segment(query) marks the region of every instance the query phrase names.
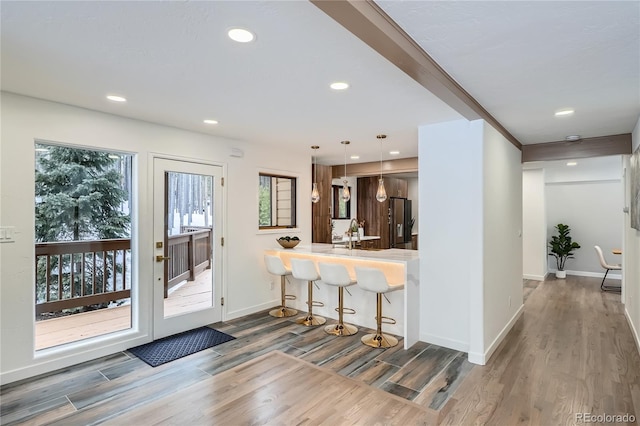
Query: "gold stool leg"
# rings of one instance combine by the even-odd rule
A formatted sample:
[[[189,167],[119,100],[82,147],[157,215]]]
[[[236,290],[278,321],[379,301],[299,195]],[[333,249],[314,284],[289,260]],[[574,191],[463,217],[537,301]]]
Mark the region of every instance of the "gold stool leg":
[[[396,346],[398,344],[398,340],[394,337],[389,335],[384,335],[381,330],[382,324],[382,293],[377,293],[377,314],[376,318],[377,324],[377,329],[375,334],[368,334],[362,337],[361,340],[363,344],[376,348],[388,348]]]
[[[286,283],[285,276],[281,276],[281,307],[275,309],[270,311],[269,315],[280,318],[283,317],[288,317],[296,315],[299,312],[296,310],[291,308],[287,308],[285,303],[286,297],[286,289],[285,285]]]
[[[338,289],[338,309],[339,317],[338,324],[328,326],[324,329],[326,333],[338,336],[348,336],[356,334],[358,330],[355,326],[348,324],[344,324],[343,320],[344,308],[344,289],[341,285]]]
[[[319,316],[313,316],[312,310],[313,304],[313,282],[308,280],[308,312],[305,317],[301,317],[296,319],[296,323],[301,324],[307,326],[315,326],[324,324],[327,320],[323,317]]]

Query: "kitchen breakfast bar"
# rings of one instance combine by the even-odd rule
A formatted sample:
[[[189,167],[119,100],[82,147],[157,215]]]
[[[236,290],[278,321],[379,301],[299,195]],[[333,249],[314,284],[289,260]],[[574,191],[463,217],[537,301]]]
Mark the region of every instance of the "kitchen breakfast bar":
[[[395,324],[383,323],[383,333],[404,337],[404,348],[407,349],[419,340],[419,262],[418,251],[399,249],[373,250],[352,249],[335,247],[331,244],[315,244],[301,245],[291,249],[275,249],[265,250],[265,254],[277,256],[281,259],[286,267],[291,268],[291,258],[310,259],[317,265],[321,262],[344,265],[352,279],[356,280],[355,267],[377,268],[382,271],[390,287],[405,286],[402,290],[385,293],[382,316],[395,319]],[[343,322],[376,330],[376,294],[364,290],[356,284],[346,287],[344,306],[355,310],[355,314],[345,315]],[[325,285],[319,279],[314,290],[313,299],[322,302],[325,306],[313,308],[314,315],[319,315],[327,318],[338,319],[338,315],[335,309],[338,305],[338,293],[333,286]],[[302,316],[307,310],[306,282],[288,276],[287,293],[295,295],[297,299],[287,301],[287,306],[299,310]]]

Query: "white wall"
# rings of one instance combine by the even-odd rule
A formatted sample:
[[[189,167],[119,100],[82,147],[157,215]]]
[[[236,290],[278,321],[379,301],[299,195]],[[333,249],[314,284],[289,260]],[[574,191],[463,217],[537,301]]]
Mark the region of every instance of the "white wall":
[[[610,263],[619,263],[620,259],[611,253],[612,248],[622,248],[623,198],[623,190],[621,160],[619,156],[588,160],[578,160],[578,166],[569,167],[564,164],[560,166],[546,168],[546,187],[545,191],[546,205],[547,241],[556,233],[554,226],[559,223],[570,225],[572,238],[582,246],[574,252],[574,259],[568,259],[565,266],[568,274],[601,277],[603,273],[593,246],[598,245],[603,249],[605,256]],[[548,265],[550,272],[557,269],[555,258],[548,256]],[[609,273],[608,278],[620,278],[620,274]]]
[[[522,177],[520,161],[521,152],[482,120],[473,121],[460,120],[419,127],[419,211],[421,230],[419,235],[420,259],[420,340],[469,352],[469,361],[483,365],[516,321],[522,311],[522,245],[520,237],[522,226]]]
[[[259,232],[257,225],[257,186],[259,170],[275,170],[299,176],[299,200],[308,200],[300,191],[311,187],[311,160],[308,153],[287,152],[288,160],[283,162],[277,151],[258,145],[219,138],[2,92],[1,96],[0,195],[0,210],[1,226],[16,226],[15,243],[0,245],[0,378],[3,383],[70,365],[150,341],[152,293],[152,258],[149,254],[153,243],[151,216],[152,208],[150,173],[150,153],[204,160],[221,164],[226,175],[225,247],[223,257],[223,282],[226,304],[222,315],[229,319],[276,305],[279,299],[279,288],[270,289],[271,278],[263,266],[263,249],[276,247],[275,239],[279,233]],[[133,247],[140,257],[135,274],[138,287],[136,295],[142,302],[135,329],[82,342],[74,348],[56,348],[34,354],[34,139],[135,153],[138,219],[134,221]],[[298,202],[298,230],[288,231],[306,241],[311,241],[311,203]],[[229,155],[232,147],[243,148],[245,158],[233,158]]]
[[[420,340],[463,351],[469,351],[470,332],[469,328],[470,318],[469,306],[471,285],[481,286],[482,280],[481,262],[482,256],[482,178],[481,174],[482,132],[473,129],[467,119],[419,127],[419,218],[421,230],[418,239],[420,255]],[[473,302],[482,307],[482,294],[479,299]],[[479,326],[482,330],[482,321]]]
[[[523,292],[522,273],[523,269],[522,250],[522,182],[521,151],[512,144],[490,125],[484,122],[483,145],[483,279],[484,304],[483,311],[484,333],[484,344],[480,353],[480,347],[470,347],[469,360],[484,364],[499,345],[522,312],[523,302]]]
[[[545,190],[544,169],[533,169],[529,170],[523,170],[523,234],[522,238],[523,242],[523,278],[543,281],[547,273],[547,262],[546,237],[547,227],[546,223]]]
[[[634,229],[630,227],[630,218],[629,214],[624,214],[623,268],[623,300],[625,304],[625,313],[633,333],[639,353],[640,351],[640,231]],[[626,168],[625,206],[629,206],[630,194],[629,156],[626,156],[624,164]],[[640,149],[640,117],[633,131],[632,136],[633,151]]]

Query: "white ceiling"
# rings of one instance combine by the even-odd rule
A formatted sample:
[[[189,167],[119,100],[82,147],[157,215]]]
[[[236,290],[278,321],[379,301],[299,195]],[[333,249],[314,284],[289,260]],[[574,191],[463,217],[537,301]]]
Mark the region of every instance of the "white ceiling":
[[[344,160],[341,140],[350,139],[349,154],[360,154],[357,162],[379,160],[378,132],[389,134],[385,147],[402,151],[399,157],[417,156],[417,126],[461,117],[309,2],[237,2],[15,2],[1,1],[1,86],[3,90],[214,135],[309,153],[311,144],[320,145],[319,163],[338,164]],[[587,137],[631,132],[640,112],[640,2],[397,2],[377,2],[447,71],[523,144],[559,140],[570,133]],[[232,26],[246,27],[257,34],[256,42],[245,45],[232,43],[225,33]],[[330,90],[327,84],[337,80],[349,81],[351,88],[341,93]],[[576,115],[562,119],[553,118],[554,110],[573,106]],[[128,97],[127,104],[113,104],[104,98],[108,92]],[[204,118],[218,119],[216,126],[202,124]]]
[[[376,1],[421,47],[523,144],[540,143],[562,140],[568,135],[591,137],[630,133],[640,114],[640,1]],[[554,111],[573,107],[575,114],[570,117],[555,118]]]

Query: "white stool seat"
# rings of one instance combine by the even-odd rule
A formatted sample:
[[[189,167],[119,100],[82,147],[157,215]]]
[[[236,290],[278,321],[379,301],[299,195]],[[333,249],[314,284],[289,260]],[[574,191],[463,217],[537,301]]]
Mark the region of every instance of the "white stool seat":
[[[288,308],[286,306],[285,300],[294,300],[295,296],[286,294],[286,284],[285,277],[293,274],[292,271],[286,267],[282,261],[278,256],[270,255],[265,255],[264,258],[265,264],[269,273],[281,277],[281,307],[270,311],[269,315],[280,318],[283,317],[287,317],[296,315],[298,311],[294,309]]]
[[[338,323],[334,325],[330,325],[324,328],[326,333],[338,336],[349,336],[357,333],[358,329],[354,326],[349,324],[344,324],[343,317],[344,313],[351,314],[355,313],[354,309],[344,307],[344,288],[348,286],[356,284],[356,281],[351,279],[345,266],[341,264],[319,262],[318,267],[320,271],[321,280],[326,284],[338,287],[338,308],[335,309],[338,313]]]
[[[308,281],[308,299],[307,303],[308,307],[308,311],[307,315],[296,319],[296,323],[308,326],[313,326],[325,324],[326,319],[320,316],[314,316],[312,310],[313,306],[320,307],[325,305],[320,302],[313,301],[313,282],[319,280],[320,277],[314,263],[310,259],[291,258],[291,264],[292,274],[294,278]]]
[[[383,318],[387,324],[396,324],[394,319],[382,316],[382,294],[403,289],[405,285],[396,285],[390,286],[383,272],[379,268],[359,267],[355,267],[357,281],[357,285],[364,290],[376,293],[377,302],[376,306],[377,310],[376,321],[377,329],[375,334],[369,334],[364,336],[361,340],[363,344],[376,348],[389,348],[397,345],[398,341],[395,337],[388,335],[382,333],[382,326]]]
[[[279,257],[274,255],[265,255],[264,258],[265,264],[269,273],[276,275],[282,276],[287,275],[291,275],[292,273],[291,269],[287,268]]]
[[[345,266],[341,264],[335,264],[331,263],[319,262],[318,265],[320,272],[321,279],[325,284],[330,285],[344,287],[356,284],[356,280],[352,280]]]
[[[291,263],[292,273],[293,277],[297,279],[311,281],[317,281],[320,277],[316,269],[315,265],[312,260],[307,259],[291,258]]]

